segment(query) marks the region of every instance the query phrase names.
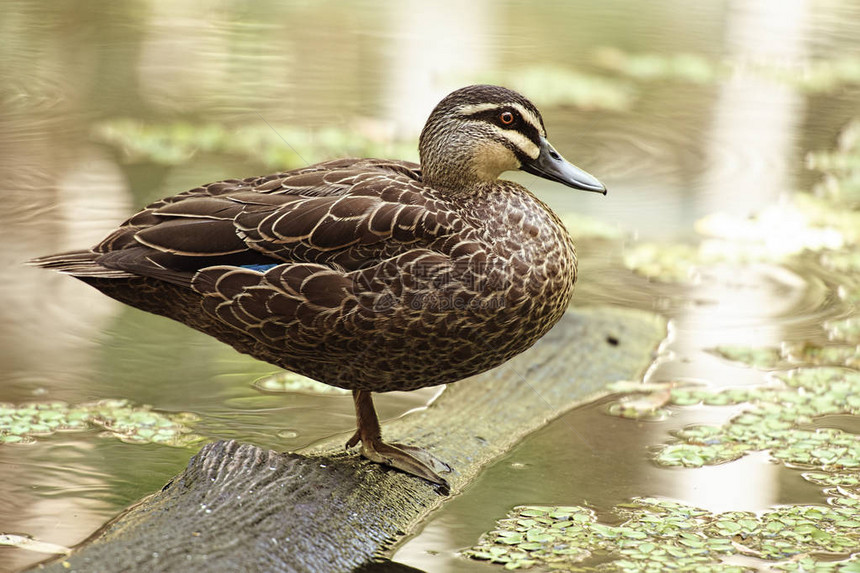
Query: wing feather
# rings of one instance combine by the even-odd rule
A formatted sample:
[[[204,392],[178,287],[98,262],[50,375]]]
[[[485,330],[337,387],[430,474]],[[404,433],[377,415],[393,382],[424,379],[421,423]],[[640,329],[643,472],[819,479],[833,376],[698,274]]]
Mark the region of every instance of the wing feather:
[[[261,177],[217,181],[153,203],[129,219],[91,251],[97,255],[89,266],[103,265],[112,275],[121,276],[123,272],[160,279],[187,286],[207,283],[207,268],[228,265],[243,272],[236,276],[247,278],[254,272],[243,267],[292,263],[281,267],[278,288],[287,299],[274,298],[265,304],[292,306],[289,289],[294,283],[288,269],[320,265],[339,274],[367,267],[418,247],[439,244],[463,227],[463,222],[454,214],[438,208],[437,192],[422,185],[419,167],[406,162],[352,159],[326,162],[298,170]],[[317,277],[320,288],[345,288]],[[326,306],[334,301],[325,297],[317,301]]]

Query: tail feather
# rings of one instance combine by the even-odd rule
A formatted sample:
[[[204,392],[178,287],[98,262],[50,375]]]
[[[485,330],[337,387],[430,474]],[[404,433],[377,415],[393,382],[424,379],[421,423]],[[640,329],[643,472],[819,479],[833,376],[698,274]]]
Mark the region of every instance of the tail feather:
[[[77,277],[86,278],[105,278],[112,279],[131,278],[136,275],[120,270],[107,268],[98,263],[101,253],[95,253],[91,251],[71,251],[37,258],[27,261],[28,265],[51,269]]]

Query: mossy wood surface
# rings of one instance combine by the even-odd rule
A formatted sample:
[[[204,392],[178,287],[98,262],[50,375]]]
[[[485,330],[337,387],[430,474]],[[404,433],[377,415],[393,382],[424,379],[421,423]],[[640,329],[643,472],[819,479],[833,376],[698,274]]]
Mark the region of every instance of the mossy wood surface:
[[[343,450],[343,435],[297,453],[280,453],[233,441],[210,443],[192,458],[186,470],[159,491],[119,516],[71,554],[46,566],[48,571],[209,571],[352,571],[382,556],[427,516],[449,499],[430,483],[366,461]],[[446,476],[453,495],[462,490],[484,466],[506,452],[520,439],[583,401],[601,393],[608,382],[638,378],[652,361],[654,350],[665,335],[665,322],[650,313],[596,307],[571,312],[532,349],[494,370],[448,387],[430,407],[382,425],[387,440],[420,445],[455,469]]]

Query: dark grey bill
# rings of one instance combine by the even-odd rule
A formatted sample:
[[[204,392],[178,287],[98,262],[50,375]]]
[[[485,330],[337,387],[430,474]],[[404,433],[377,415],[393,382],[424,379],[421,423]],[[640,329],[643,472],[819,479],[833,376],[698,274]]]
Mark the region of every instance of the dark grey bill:
[[[545,137],[540,137],[540,153],[537,159],[525,161],[520,168],[525,171],[543,178],[561,183],[573,188],[606,194],[606,187],[597,179],[588,173],[565,160],[552,146]]]

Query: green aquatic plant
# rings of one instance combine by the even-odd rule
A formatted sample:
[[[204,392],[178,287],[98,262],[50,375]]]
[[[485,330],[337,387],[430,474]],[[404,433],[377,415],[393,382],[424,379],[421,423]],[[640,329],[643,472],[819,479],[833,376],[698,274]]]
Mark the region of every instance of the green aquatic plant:
[[[130,163],[148,161],[164,165],[178,165],[186,162],[195,155],[203,153],[229,155],[250,160],[263,167],[287,170],[340,156],[374,157],[379,156],[416,157],[415,143],[405,143],[358,128],[347,129],[335,127],[313,130],[284,126],[272,126],[263,121],[236,127],[213,123],[199,124],[180,122],[153,124],[131,119],[116,119],[101,123],[94,129],[93,138],[117,149],[125,161]]]
[[[709,85],[725,81],[732,77],[747,76],[767,79],[777,83],[790,86],[799,91],[812,94],[830,93],[844,86],[860,84],[860,57],[848,56],[832,59],[809,60],[795,65],[786,65],[781,61],[758,61],[723,59],[714,59],[703,55],[686,53],[663,54],[643,52],[631,53],[612,47],[602,47],[595,52],[595,63],[620,76],[640,81],[667,81],[705,85]]]
[[[659,464],[667,466],[697,467],[731,461],[753,451],[769,451],[773,458],[787,464],[813,469],[833,471],[845,470],[860,471],[860,439],[855,435],[831,428],[802,429],[824,415],[860,415],[860,372],[842,368],[804,368],[775,376],[782,384],[765,387],[733,388],[716,391],[700,388],[676,388],[671,391],[670,403],[680,407],[701,403],[714,406],[750,404],[745,410],[721,426],[696,425],[674,432],[675,441],[660,447],[654,457]]]
[[[624,265],[638,274],[647,278],[664,282],[688,282],[697,277],[697,270],[700,265],[716,262],[705,259],[697,247],[681,244],[669,244],[641,243],[625,250],[623,257]]]
[[[672,383],[645,383],[637,381],[617,381],[607,385],[607,391],[621,395],[619,398],[609,403],[607,409],[608,413],[614,416],[631,419],[657,421],[668,418],[670,413],[665,407],[668,403],[671,395],[670,391],[678,384]]]
[[[825,267],[836,272],[848,274],[849,273],[856,273],[860,272],[860,251],[853,250],[851,251],[827,251],[822,254],[821,261]]]
[[[670,413],[664,406],[668,402],[669,392],[663,393],[649,393],[632,398],[624,397],[609,404],[608,409],[608,413],[618,417],[647,421],[658,421],[663,420],[669,417]]]
[[[630,54],[616,48],[605,47],[597,50],[595,54],[595,61],[604,68],[617,74],[641,81],[669,80],[686,82],[698,84],[712,84],[726,74],[725,65],[700,55],[687,53],[665,54],[648,53]]]
[[[727,359],[743,363],[761,369],[774,369],[802,365],[845,366],[851,368],[860,367],[860,354],[855,344],[831,344],[820,346],[809,343],[784,343],[780,348],[768,347],[751,347],[731,345],[721,345],[713,349],[712,352]],[[843,321],[828,323],[835,339],[843,336],[847,337],[852,335],[851,329],[856,327],[856,319],[850,318]]]
[[[624,237],[624,232],[616,225],[610,224],[593,217],[576,213],[566,213],[561,216],[562,222],[574,239],[583,239],[618,240]]]
[[[779,348],[767,347],[753,347],[737,345],[720,345],[712,350],[712,352],[729,360],[743,363],[757,368],[768,369],[775,368],[785,364],[783,353]]]
[[[572,106],[580,109],[622,111],[630,109],[634,101],[636,92],[630,82],[598,75],[588,74],[568,67],[552,65],[522,67],[483,75],[477,78],[471,77],[467,80],[508,86],[517,91],[529,94],[535,104],[541,107]]]
[[[856,344],[860,344],[860,317],[856,316],[852,316],[844,319],[829,321],[824,325],[831,339]]]
[[[856,519],[856,508],[832,505],[800,505],[780,507],[757,514],[737,511],[715,514],[705,510],[669,500],[652,498],[634,498],[628,503],[619,504],[613,511],[610,523],[601,523],[592,509],[579,506],[518,506],[498,522],[495,529],[481,536],[476,545],[461,552],[465,557],[503,565],[507,570],[526,569],[536,566],[559,571],[607,571],[644,572],[670,570],[686,572],[742,572],[765,568],[792,571],[858,571],[860,559],[848,555],[860,545],[860,523]],[[745,556],[750,566],[727,563],[726,558]],[[838,559],[816,559],[809,554],[827,553]],[[806,568],[797,568],[799,560],[805,560]]]
[[[752,217],[741,217],[724,213],[715,213],[696,221],[695,230],[704,237],[697,245],[641,243],[627,249],[624,255],[624,265],[640,275],[663,282],[690,282],[699,277],[702,268],[721,264],[740,265],[754,263],[779,263],[806,252],[820,252],[839,263],[846,257],[853,257],[854,248],[860,241],[860,212],[847,211],[825,200],[808,195],[796,194],[786,203],[768,207]]]
[[[775,460],[803,470],[802,478],[825,489],[827,505],[786,505],[757,514],[739,511],[716,514],[672,501],[638,498],[614,508],[611,521],[602,524],[590,507],[519,506],[463,555],[503,565],[510,570],[537,566],[566,571],[660,571],[670,567],[679,571],[748,571],[760,569],[794,571],[860,571],[860,559],[850,554],[860,546],[860,437],[834,428],[814,428],[815,421],[826,415],[860,415],[860,371],[842,367],[809,367],[774,373],[772,385],[715,389],[666,383],[634,384],[627,382],[612,384],[611,391],[640,395],[635,401],[653,405],[682,407],[694,405],[723,406],[748,405],[723,425],[693,425],[674,432],[674,440],[654,450],[655,462],[668,467],[698,467],[732,461],[754,451],[768,451]],[[740,346],[726,353],[753,363],[770,366],[784,358],[774,349],[763,354]],[[726,562],[732,556],[742,556],[750,566]],[[614,411],[609,412],[626,417],[624,410]]]
[[[809,152],[806,157],[806,163],[808,168],[822,173],[824,177],[815,189],[818,194],[838,203],[856,210],[860,204],[860,118],[855,118],[846,125],[840,132],[835,149]]]
[[[102,400],[72,406],[62,402],[36,402],[17,405],[6,403],[0,404],[0,444],[24,444],[36,442],[36,438],[48,436],[56,432],[83,431],[101,427],[109,435],[130,443],[151,443],[179,447],[184,447],[200,441],[201,437],[192,433],[188,425],[198,419],[191,413],[164,413],[153,411],[149,406],[134,406],[124,400]]]

